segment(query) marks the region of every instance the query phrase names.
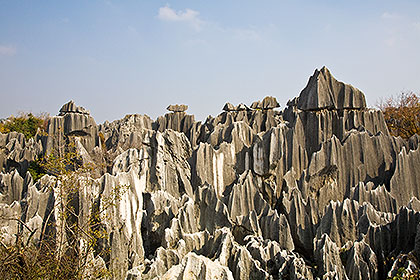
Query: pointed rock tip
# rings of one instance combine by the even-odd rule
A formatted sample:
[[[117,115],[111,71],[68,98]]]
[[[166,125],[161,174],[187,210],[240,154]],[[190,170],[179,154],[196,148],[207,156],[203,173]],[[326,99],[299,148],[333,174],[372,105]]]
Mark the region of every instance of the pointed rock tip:
[[[329,109],[333,110],[352,109],[361,109],[366,108],[366,103],[364,94],[358,89],[350,85],[337,80],[333,76],[330,71],[325,65],[320,70],[316,69],[314,73],[310,78],[306,86],[301,92],[297,103],[297,107],[302,110],[314,110]]]
[[[224,105],[223,110],[228,112],[232,111],[236,111],[236,107],[234,105],[229,102],[228,102]]]
[[[331,74],[329,69],[325,66],[323,66],[320,70],[320,72],[325,73]]]
[[[323,66],[323,67],[319,69],[317,68],[315,69],[313,75],[309,78],[313,77],[317,77],[321,74],[325,76],[332,76],[331,71],[325,66]]]

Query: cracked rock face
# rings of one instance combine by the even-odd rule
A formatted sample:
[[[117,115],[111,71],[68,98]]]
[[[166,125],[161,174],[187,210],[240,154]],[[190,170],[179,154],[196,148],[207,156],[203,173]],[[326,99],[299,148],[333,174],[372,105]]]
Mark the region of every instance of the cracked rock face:
[[[115,279],[383,279],[397,274],[400,268],[414,272],[420,268],[420,165],[419,136],[414,136],[407,141],[390,136],[381,112],[367,107],[364,94],[354,87],[339,81],[324,67],[313,74],[299,96],[289,101],[281,112],[276,97],[270,96],[250,104],[226,104],[220,114],[201,123],[186,113],[188,105],[171,105],[167,108],[170,112],[153,120],[145,115],[127,115],[123,119],[98,125],[88,111],[71,101],[61,108],[58,115],[49,119],[47,133],[28,140],[20,133],[0,134],[0,231],[3,244],[13,244],[16,234],[29,235],[21,223],[32,229],[40,229],[58,217],[53,208],[57,195],[54,191],[56,182],[53,174],[47,174],[35,183],[28,170],[29,164],[39,156],[62,152],[73,142],[82,162],[98,166],[91,175],[92,183],[80,189],[76,207],[84,211],[83,220],[91,209],[105,207],[106,198],[116,186],[125,185],[127,190],[106,214],[107,218],[99,221],[110,235],[97,242],[110,253],[94,255],[95,260],[112,270]],[[36,231],[32,242],[38,242],[47,236],[54,236],[55,229],[50,224],[43,233]]]

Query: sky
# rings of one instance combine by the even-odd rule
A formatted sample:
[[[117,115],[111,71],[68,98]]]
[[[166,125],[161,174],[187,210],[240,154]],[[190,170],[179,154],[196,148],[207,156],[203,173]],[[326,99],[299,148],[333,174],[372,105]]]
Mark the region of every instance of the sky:
[[[380,100],[404,91],[420,92],[420,1],[416,0],[309,0],[213,0],[160,1],[156,0],[28,1],[0,0],[0,119],[23,112],[57,114],[62,105],[70,100],[90,111],[97,123],[121,119],[127,114],[146,114],[153,118],[165,114],[168,104],[189,104],[188,112],[200,120],[219,114],[225,102],[250,104],[268,95],[275,96],[283,109],[289,99],[299,95],[315,69],[326,66],[338,80],[351,84],[364,92],[369,106],[374,107]]]

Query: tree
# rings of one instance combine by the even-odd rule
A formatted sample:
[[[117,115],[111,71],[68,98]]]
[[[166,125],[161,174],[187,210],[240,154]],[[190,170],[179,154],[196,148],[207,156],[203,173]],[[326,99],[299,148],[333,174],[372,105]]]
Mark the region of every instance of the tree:
[[[396,136],[400,136],[405,139],[409,138],[415,134],[420,134],[420,97],[412,92],[403,92],[395,97],[388,98],[385,102],[381,102],[378,106],[381,111],[383,112],[385,120],[391,135]]]
[[[35,116],[31,113],[22,113],[17,117],[11,116],[5,120],[0,122],[0,133],[8,133],[14,131],[24,134],[26,139],[30,139],[30,138],[34,137],[38,129],[45,130],[46,123],[47,117],[48,119],[48,114],[40,114],[39,116]]]

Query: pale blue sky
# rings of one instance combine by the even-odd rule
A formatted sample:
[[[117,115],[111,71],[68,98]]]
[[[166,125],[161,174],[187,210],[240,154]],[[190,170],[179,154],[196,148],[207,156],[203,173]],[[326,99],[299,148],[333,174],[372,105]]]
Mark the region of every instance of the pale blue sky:
[[[219,113],[225,102],[249,104],[268,95],[276,96],[283,108],[288,100],[298,95],[315,69],[326,65],[337,79],[355,85],[365,93],[369,105],[373,106],[380,97],[386,97],[404,90],[420,91],[420,0],[310,1],[239,0],[209,1],[200,0],[180,1],[12,1],[0,1],[0,117],[6,117],[19,111],[46,112],[55,115],[63,104],[71,99],[88,109],[98,123],[118,119],[129,113],[147,114],[153,118],[166,112],[165,108],[172,103],[186,103],[191,108],[187,111],[203,121],[208,114],[215,115]]]

